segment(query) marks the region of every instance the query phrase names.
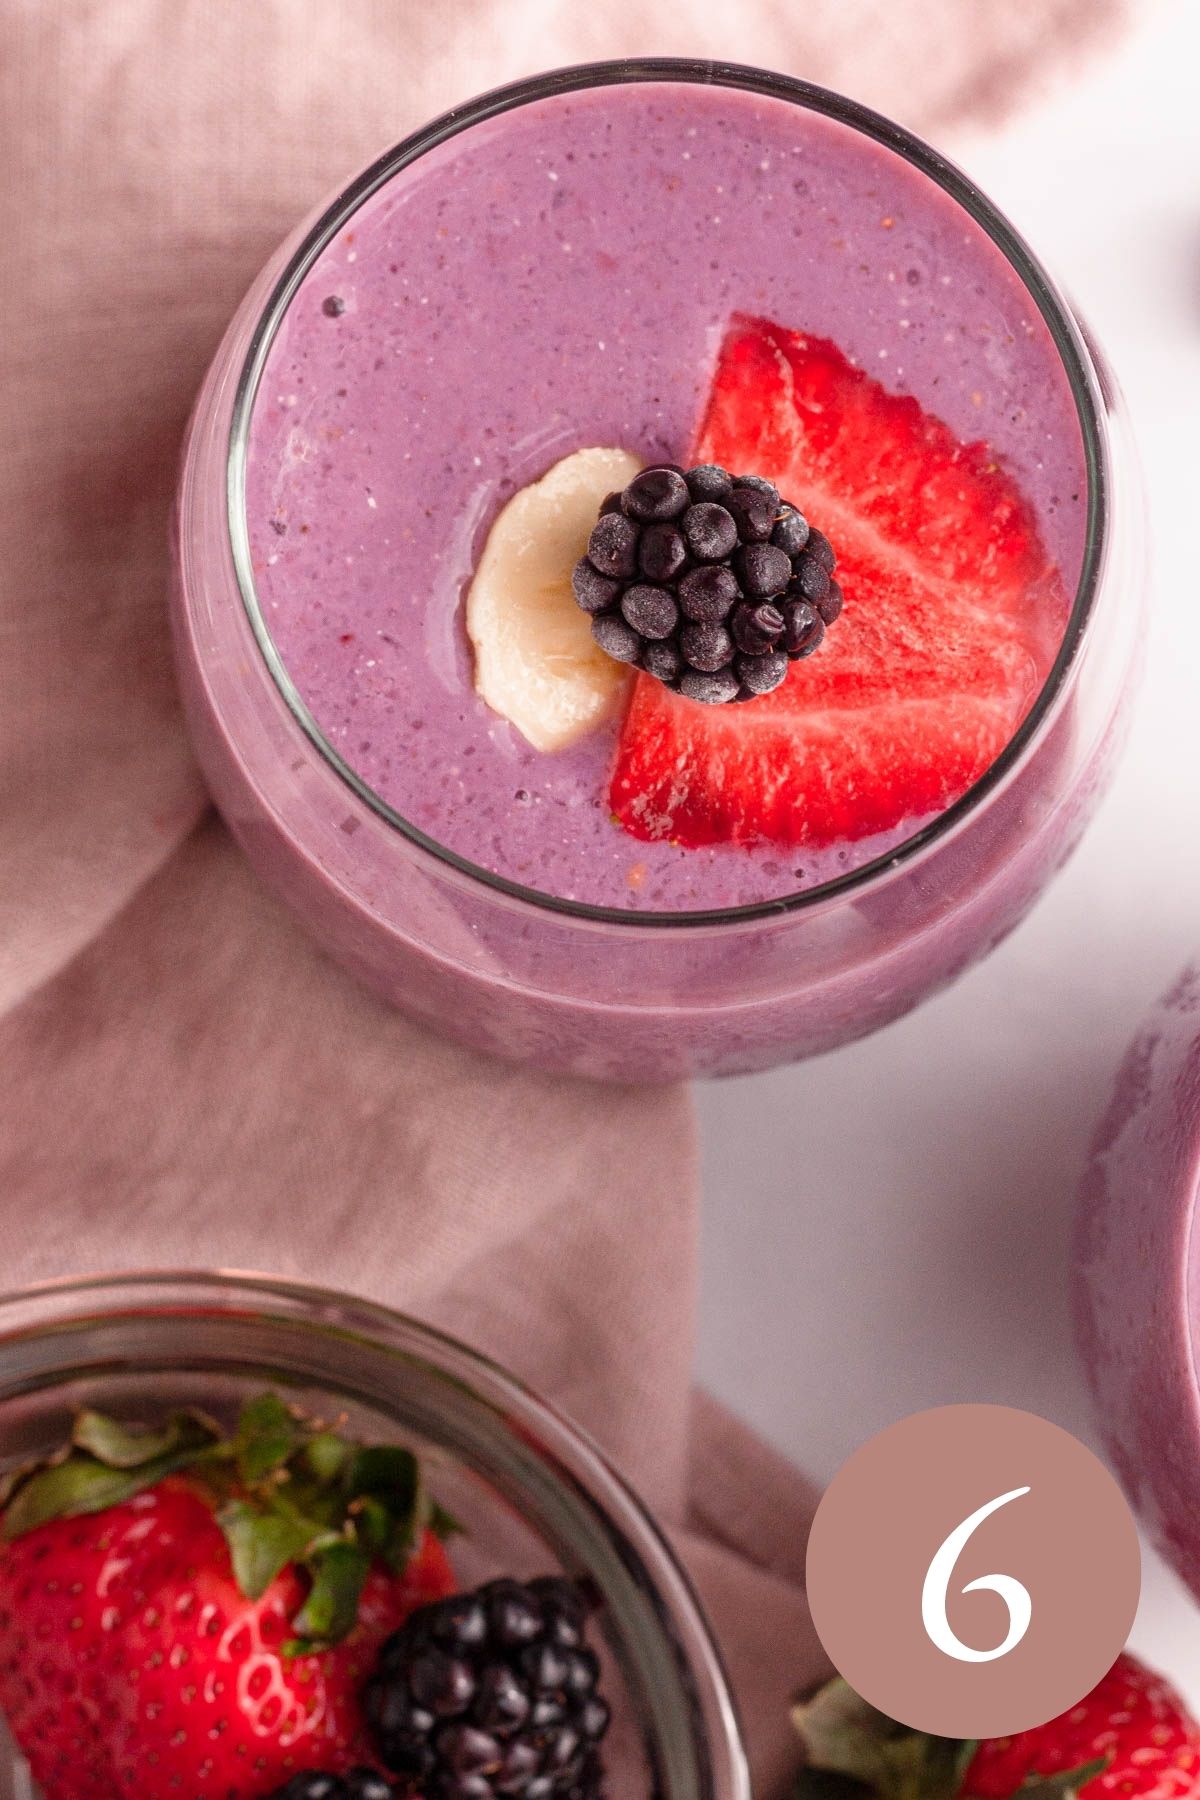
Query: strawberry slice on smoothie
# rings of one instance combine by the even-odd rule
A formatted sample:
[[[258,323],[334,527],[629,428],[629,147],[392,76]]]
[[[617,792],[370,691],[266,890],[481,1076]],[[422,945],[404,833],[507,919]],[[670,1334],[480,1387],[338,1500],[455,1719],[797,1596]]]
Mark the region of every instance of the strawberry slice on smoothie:
[[[821,847],[924,821],[958,799],[993,763],[1028,713],[1062,641],[1069,606],[1061,578],[1040,541],[1032,509],[984,443],[963,443],[911,398],[890,393],[829,342],[743,318],[725,336],[694,460],[754,471],[775,483],[835,544],[845,610],[818,654],[792,665],[781,686],[745,705],[712,707],[687,699],[646,674],[637,679],[619,742],[609,801],[617,822],[637,837],[694,846],[764,841]]]

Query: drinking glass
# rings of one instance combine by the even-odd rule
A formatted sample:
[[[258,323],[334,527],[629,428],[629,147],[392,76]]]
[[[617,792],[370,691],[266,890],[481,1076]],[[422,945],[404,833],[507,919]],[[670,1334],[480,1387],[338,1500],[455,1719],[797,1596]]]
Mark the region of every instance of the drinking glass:
[[[178,495],[174,616],[180,673],[193,735],[216,802],[254,865],[332,955],[400,1009],[471,1046],[556,1071],[638,1082],[757,1070],[824,1051],[884,1025],[960,974],[1012,929],[1072,850],[1103,791],[1117,751],[1139,636],[1144,568],[1140,482],[1115,382],[1079,318],[1012,226],[966,176],[911,134],[865,108],[799,80],[733,65],[650,59],[566,69],[491,92],[417,131],[355,179],[280,249],[253,286],[219,350],[195,407]],[[1087,525],[1081,572],[1060,651],[1030,712],[994,765],[955,803],[890,853],[785,898],[715,912],[627,911],[557,898],[499,877],[436,842],[368,787],[320,729],[286,670],[255,590],[246,531],[244,489],[250,417],[268,354],[291,300],[314,261],[368,199],[446,143],[507,111],[580,90],[633,82],[721,84],[820,112],[916,166],[1000,248],[1046,322],[1077,407],[1087,471]]]

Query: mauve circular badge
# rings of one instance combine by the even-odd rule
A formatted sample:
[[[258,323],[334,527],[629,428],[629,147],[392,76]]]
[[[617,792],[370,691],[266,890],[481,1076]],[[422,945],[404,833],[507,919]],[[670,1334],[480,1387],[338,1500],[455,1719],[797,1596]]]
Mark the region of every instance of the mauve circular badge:
[[[1070,1433],[1036,1415],[998,1405],[948,1405],[907,1417],[875,1436],[852,1455],[833,1479],[815,1516],[807,1557],[808,1596],[818,1637],[839,1673],[870,1706],[921,1732],[961,1739],[1000,1737],[1034,1727],[1075,1705],[1108,1670],[1124,1646],[1137,1608],[1141,1558],[1134,1521],[1113,1477],[1096,1456]]]

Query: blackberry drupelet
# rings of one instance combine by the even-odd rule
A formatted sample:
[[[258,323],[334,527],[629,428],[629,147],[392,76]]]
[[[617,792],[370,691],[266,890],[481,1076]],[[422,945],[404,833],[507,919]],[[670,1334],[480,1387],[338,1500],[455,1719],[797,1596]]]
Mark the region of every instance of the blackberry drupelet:
[[[636,665],[683,695],[711,704],[749,700],[773,690],[785,679],[789,662],[813,654],[842,610],[842,592],[834,576],[836,559],[829,541],[762,476],[736,476],[712,464],[686,470],[659,464],[641,472],[621,493],[608,495],[572,583],[578,605],[591,616],[594,640],[613,659]]]
[[[315,1771],[309,1771],[298,1775],[271,1796],[271,1800],[394,1800],[395,1791],[389,1781],[374,1771],[363,1769],[357,1769],[342,1777]]]
[[[588,1607],[576,1585],[556,1576],[525,1583],[504,1579],[417,1610],[386,1643],[364,1692],[364,1709],[383,1763],[393,1772],[402,1794],[420,1794],[424,1800],[602,1800],[604,1782],[598,1747],[607,1730],[610,1711],[598,1691],[600,1663],[584,1639]]]

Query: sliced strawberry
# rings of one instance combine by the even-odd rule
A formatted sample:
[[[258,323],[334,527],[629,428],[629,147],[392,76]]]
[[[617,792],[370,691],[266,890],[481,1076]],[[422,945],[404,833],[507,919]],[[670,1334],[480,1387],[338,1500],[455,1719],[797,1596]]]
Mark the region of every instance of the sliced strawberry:
[[[639,678],[622,731],[611,789],[612,811],[631,834],[695,845],[763,840],[816,847],[855,839],[943,810],[987,770],[1027,713],[1052,664],[1068,615],[1062,580],[1041,545],[1031,508],[983,443],[963,444],[911,398],[894,395],[849,362],[833,344],[758,321],[738,320],[723,345],[694,459],[768,477],[833,539],[846,608],[816,655],[792,665],[781,688],[746,704],[710,707],[680,697],[649,677]]]

